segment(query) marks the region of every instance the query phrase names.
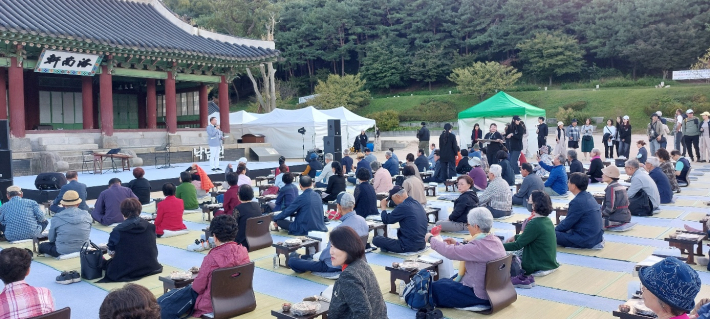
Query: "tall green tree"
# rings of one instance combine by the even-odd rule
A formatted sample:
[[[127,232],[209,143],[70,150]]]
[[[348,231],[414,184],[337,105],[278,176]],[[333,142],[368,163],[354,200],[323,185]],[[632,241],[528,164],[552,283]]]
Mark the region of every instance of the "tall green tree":
[[[575,74],[580,72],[584,62],[582,57],[583,52],[575,38],[560,32],[552,33],[538,33],[531,39],[521,42],[517,47],[520,51],[520,56],[525,63],[524,68],[534,74],[541,77],[547,77],[551,86],[553,76],[561,76],[567,74]]]
[[[326,81],[319,80],[315,88],[316,97],[309,102],[320,109],[329,109],[343,106],[350,110],[365,106],[370,103],[370,96],[369,91],[364,90],[365,81],[360,78],[360,75],[346,75],[342,76],[330,74]]]
[[[481,101],[488,94],[498,91],[504,90],[514,84],[523,75],[511,66],[503,65],[497,62],[488,61],[490,62],[477,62],[472,65],[467,67],[454,69],[448,79],[457,84],[457,88],[461,93],[477,96]]]
[[[360,69],[360,73],[363,79],[367,81],[367,87],[373,89],[389,89],[404,85],[405,81],[408,77],[408,67],[410,59],[406,50],[398,46],[394,45],[385,38],[379,41],[371,43],[368,48],[367,54],[364,58],[362,67]]]
[[[416,52],[410,66],[409,73],[411,78],[419,82],[427,82],[430,92],[431,90],[431,83],[443,78],[451,72],[450,63],[452,54],[446,54],[443,49],[434,47],[433,46],[428,48],[423,49]]]

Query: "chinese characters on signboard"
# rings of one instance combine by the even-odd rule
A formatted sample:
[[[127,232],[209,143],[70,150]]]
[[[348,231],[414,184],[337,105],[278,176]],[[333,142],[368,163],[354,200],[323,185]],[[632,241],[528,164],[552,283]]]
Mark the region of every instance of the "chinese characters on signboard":
[[[101,56],[74,52],[57,51],[49,50],[44,50],[40,56],[36,65],[35,72],[45,73],[89,76],[93,76],[96,72],[101,62]]]

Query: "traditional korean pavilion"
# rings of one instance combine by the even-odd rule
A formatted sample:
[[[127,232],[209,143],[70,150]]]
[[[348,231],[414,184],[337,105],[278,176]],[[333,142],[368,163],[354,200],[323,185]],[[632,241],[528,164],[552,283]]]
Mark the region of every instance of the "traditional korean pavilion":
[[[96,143],[99,148],[138,147],[163,144],[167,139],[174,145],[199,144],[208,121],[208,86],[217,87],[222,131],[229,135],[228,83],[247,67],[275,61],[279,54],[273,42],[233,37],[193,27],[178,18],[158,0],[2,0],[0,4],[0,98],[0,114],[0,119],[9,118],[13,152],[26,152],[77,149]],[[69,145],[56,145],[63,140]]]

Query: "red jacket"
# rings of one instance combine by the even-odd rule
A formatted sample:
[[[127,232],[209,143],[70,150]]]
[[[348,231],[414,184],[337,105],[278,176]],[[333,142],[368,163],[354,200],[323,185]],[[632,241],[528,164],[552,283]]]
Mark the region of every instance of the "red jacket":
[[[200,317],[207,313],[212,313],[213,309],[211,299],[211,282],[212,271],[216,269],[231,267],[245,264],[250,262],[247,250],[245,247],[234,242],[227,242],[210,250],[208,254],[204,258],[197,276],[192,284],[192,288],[198,295],[194,309],[193,317]]]
[[[239,186],[236,185],[229,188],[224,195],[223,208],[224,214],[232,215],[234,208],[240,204],[241,204],[238,197],[238,192]]]
[[[168,196],[157,205],[157,216],[155,222],[156,234],[163,235],[165,230],[176,231],[186,229],[182,219],[184,210],[183,200],[179,199],[174,196]]]

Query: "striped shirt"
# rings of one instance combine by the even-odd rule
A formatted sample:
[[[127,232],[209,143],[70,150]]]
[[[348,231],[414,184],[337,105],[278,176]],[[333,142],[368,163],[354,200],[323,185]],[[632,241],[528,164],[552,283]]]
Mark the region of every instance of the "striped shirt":
[[[48,288],[29,286],[24,280],[13,282],[5,285],[0,295],[0,319],[18,319],[36,317],[54,311],[54,301]]]
[[[496,177],[495,179],[489,182],[486,188],[479,197],[479,206],[483,207],[487,205],[494,209],[505,211],[512,211],[512,195],[511,190],[507,182],[502,177]]]

